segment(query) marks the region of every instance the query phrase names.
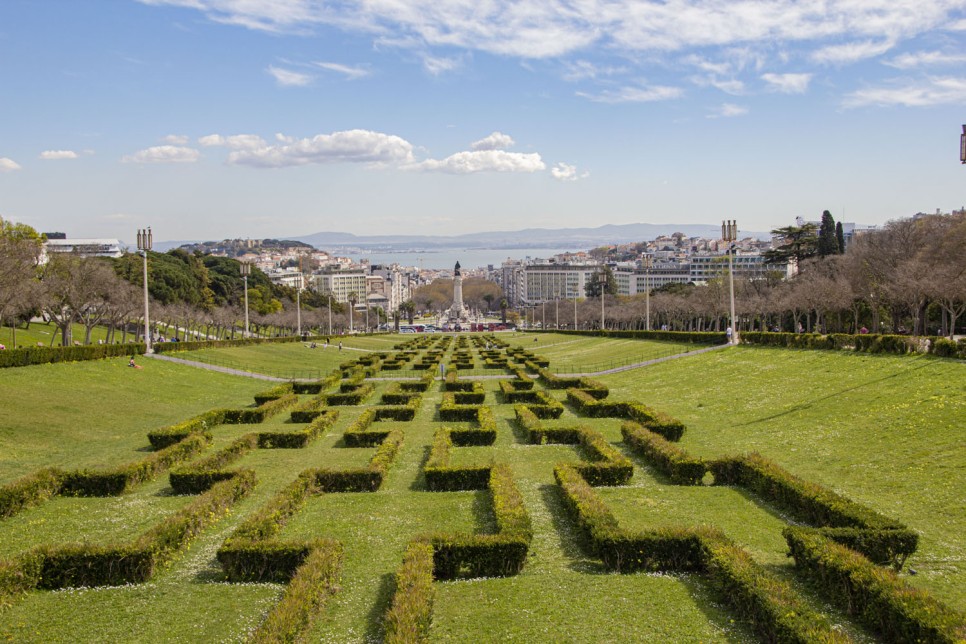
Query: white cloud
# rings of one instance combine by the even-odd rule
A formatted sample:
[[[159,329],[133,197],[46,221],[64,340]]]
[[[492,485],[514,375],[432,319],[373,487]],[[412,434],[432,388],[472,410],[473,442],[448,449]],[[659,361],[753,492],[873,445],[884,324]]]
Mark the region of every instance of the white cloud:
[[[894,46],[895,42],[890,40],[880,41],[867,40],[824,47],[812,53],[811,58],[814,62],[826,64],[847,64],[878,56],[887,52]]]
[[[228,163],[273,168],[305,165],[309,164],[346,162],[355,163],[367,163],[379,165],[413,162],[412,145],[401,137],[370,131],[357,129],[320,135],[311,138],[295,139],[278,134],[279,145],[266,145],[255,148],[236,148],[228,156]],[[234,137],[222,137],[227,142]]]
[[[729,103],[723,103],[722,105],[714,109],[712,113],[707,116],[707,118],[728,118],[740,116],[747,114],[749,110],[747,107]]]
[[[468,174],[482,172],[523,172],[530,173],[545,170],[546,166],[538,153],[518,153],[501,150],[477,150],[459,152],[441,160],[429,159],[410,166],[411,169],[422,171],[435,171],[456,174]]]
[[[215,134],[211,134],[198,139],[198,143],[205,147],[226,147],[233,150],[255,150],[267,147],[267,143],[259,135],[245,134],[226,136]]]
[[[761,74],[761,79],[765,81],[770,87],[774,91],[787,94],[801,94],[806,92],[813,75],[810,73],[786,73],[782,74],[772,73]]]
[[[555,179],[566,182],[572,182],[589,177],[589,172],[578,174],[576,166],[561,162],[558,162],[551,170],[551,174]]]
[[[11,159],[6,157],[0,157],[0,173],[16,171],[21,169],[20,165]]]
[[[898,69],[908,69],[929,66],[956,65],[966,63],[966,55],[962,54],[951,54],[938,51],[922,51],[903,54],[896,57],[889,61],[884,61],[885,64]]]
[[[711,86],[723,92],[734,95],[740,95],[744,93],[745,89],[743,81],[735,79],[721,79],[713,75],[704,77],[698,76],[691,77],[691,81],[697,85],[703,87]]]
[[[179,146],[184,146],[188,144],[190,139],[187,135],[168,135],[163,137],[162,141],[167,144]]]
[[[123,163],[151,164],[156,163],[194,163],[200,158],[200,154],[197,150],[187,147],[167,145],[161,145],[148,148],[122,158]]]
[[[577,95],[595,102],[609,103],[652,102],[675,99],[683,96],[684,92],[681,88],[666,86],[652,86],[648,87],[625,87],[615,91],[608,90],[598,94],[591,94],[577,91]]]
[[[445,73],[450,73],[460,69],[463,65],[463,57],[436,57],[428,55],[422,55],[423,66],[428,73],[434,76],[439,76]]]
[[[305,86],[311,83],[313,79],[311,75],[284,69],[273,66],[269,66],[267,70],[275,79],[279,86],[288,87],[296,87]]]
[[[308,33],[325,24],[348,31],[372,34],[377,40],[403,46],[459,48],[527,58],[559,57],[600,43],[620,52],[651,51],[678,51],[682,49],[796,43],[820,47],[835,38],[886,40],[909,38],[932,29],[956,27],[963,5],[961,0],[826,0],[818,3],[795,0],[673,0],[589,0],[582,2],[548,2],[544,0],[494,0],[485,3],[463,0],[436,2],[425,0],[370,0],[366,2],[332,2],[328,0],[140,0],[147,4],[171,4],[200,10],[211,20],[269,32]]]
[[[957,104],[966,102],[966,78],[948,77],[940,77],[889,86],[864,88],[847,95],[843,103],[844,107],[851,108],[873,105],[888,106],[924,107],[945,104]]]
[[[565,70],[562,76],[564,80],[571,82],[576,82],[584,80],[592,80],[602,77],[609,77],[624,74],[628,72],[628,68],[623,66],[603,66],[595,64],[585,60],[579,60],[571,62],[564,62]]]
[[[366,77],[371,75],[371,71],[365,67],[359,66],[350,66],[337,63],[327,62],[313,62],[315,66],[326,70],[336,72],[345,76],[350,80],[354,80]]]
[[[39,158],[45,160],[54,160],[77,159],[79,155],[75,152],[70,150],[48,150],[40,153]]]
[[[471,144],[471,149],[476,151],[487,150],[503,150],[513,146],[515,143],[511,136],[496,131],[488,136]]]

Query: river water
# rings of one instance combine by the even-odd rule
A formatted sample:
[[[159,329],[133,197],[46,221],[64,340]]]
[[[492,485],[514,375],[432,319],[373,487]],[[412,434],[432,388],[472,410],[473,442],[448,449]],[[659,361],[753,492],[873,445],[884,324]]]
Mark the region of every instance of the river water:
[[[586,249],[571,248],[567,249],[541,248],[486,249],[473,248],[475,249],[448,249],[401,252],[361,252],[357,249],[347,250],[332,249],[335,255],[348,256],[357,261],[366,259],[372,264],[386,264],[397,263],[403,266],[427,269],[451,269],[458,260],[462,267],[468,269],[492,265],[496,268],[509,258],[516,260],[524,259],[549,258],[560,253],[573,252]]]

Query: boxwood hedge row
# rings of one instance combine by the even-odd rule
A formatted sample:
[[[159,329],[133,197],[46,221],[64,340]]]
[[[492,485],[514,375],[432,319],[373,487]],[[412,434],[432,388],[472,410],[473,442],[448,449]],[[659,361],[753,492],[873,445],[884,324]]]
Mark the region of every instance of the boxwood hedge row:
[[[810,578],[836,603],[875,631],[887,641],[894,642],[954,643],[966,641],[966,616],[931,597],[928,593],[907,585],[890,570],[876,566],[859,553],[835,542],[813,529],[790,526],[783,531],[797,569]]]

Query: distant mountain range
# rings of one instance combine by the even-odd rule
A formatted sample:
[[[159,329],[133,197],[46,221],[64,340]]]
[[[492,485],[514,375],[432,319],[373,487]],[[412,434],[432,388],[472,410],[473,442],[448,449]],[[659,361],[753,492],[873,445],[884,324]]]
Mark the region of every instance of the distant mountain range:
[[[657,224],[635,223],[581,228],[530,228],[513,231],[483,232],[449,236],[425,235],[357,235],[350,233],[329,231],[281,238],[304,242],[323,250],[350,248],[366,250],[397,251],[410,250],[549,248],[588,249],[604,245],[639,242],[679,232],[689,237],[716,238],[720,236],[720,226],[703,224]],[[162,251],[198,241],[155,242],[155,250]],[[769,239],[770,233],[741,231],[741,235]]]
[[[289,238],[308,243],[318,248],[353,247],[367,249],[376,248],[389,250],[457,248],[468,249],[560,248],[587,249],[603,245],[639,242],[679,232],[689,237],[703,237],[716,238],[720,236],[720,226],[700,224],[636,224],[606,225],[594,228],[531,228],[513,231],[480,232],[451,236],[413,235],[371,235],[361,236],[348,233],[332,232],[322,232]],[[743,236],[752,236],[769,239],[769,233],[743,232]]]

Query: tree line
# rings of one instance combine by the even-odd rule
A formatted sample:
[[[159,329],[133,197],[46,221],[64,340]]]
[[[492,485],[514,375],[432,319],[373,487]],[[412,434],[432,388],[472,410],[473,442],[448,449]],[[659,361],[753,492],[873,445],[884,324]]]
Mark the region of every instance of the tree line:
[[[0,324],[11,326],[15,339],[17,327],[27,325],[39,316],[55,325],[58,331],[50,343],[59,338],[61,344],[90,343],[92,330],[99,325],[107,327],[107,342],[126,342],[143,338],[143,257],[131,252],[119,258],[84,257],[73,253],[52,253],[44,259],[43,237],[29,226],[0,218]],[[242,332],[244,317],[244,284],[238,260],[175,249],[164,253],[148,252],[148,284],[153,337],[233,338]],[[299,324],[296,303],[300,299],[302,328],[328,334],[331,309],[331,332],[338,333],[350,327],[347,306],[329,301],[328,296],[304,289],[298,298],[294,288],[273,284],[265,273],[253,267],[248,279],[249,318],[253,332],[263,335],[293,334]],[[83,325],[84,338],[73,337],[74,324]],[[372,321],[384,320],[385,314],[373,311]]]
[[[794,263],[798,274],[786,280],[781,272],[758,279],[735,278],[736,322],[739,330],[764,330],[857,333],[861,331],[951,336],[963,327],[966,303],[966,210],[947,215],[920,215],[910,219],[891,221],[881,228],[858,233],[846,247],[842,228],[826,210],[820,226],[809,224],[772,230],[783,242],[765,254],[768,261]],[[650,292],[651,328],[704,331],[725,329],[729,323],[729,288],[726,262],[722,262],[722,274],[701,286],[673,284]],[[645,296],[619,297],[607,295],[605,301],[605,327],[623,329],[644,329],[646,310]],[[597,328],[600,321],[599,300],[578,303],[578,328]],[[573,328],[573,311],[569,313],[566,324]],[[588,294],[599,298],[599,284],[594,292]]]

